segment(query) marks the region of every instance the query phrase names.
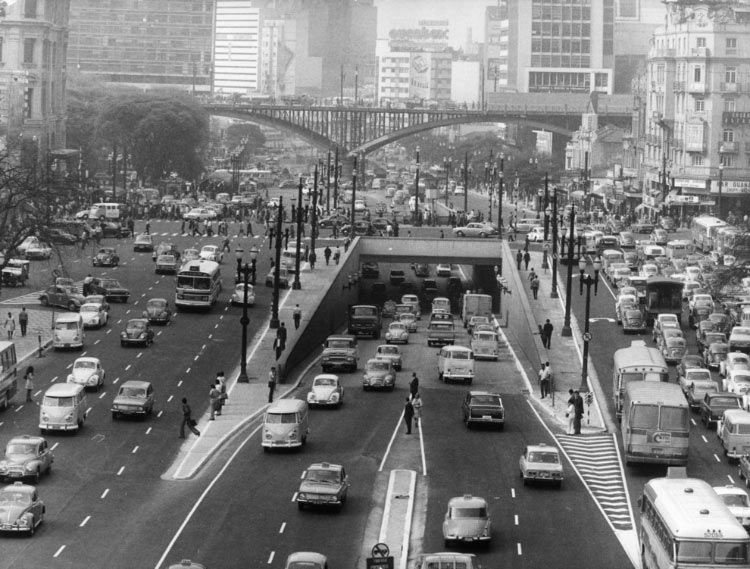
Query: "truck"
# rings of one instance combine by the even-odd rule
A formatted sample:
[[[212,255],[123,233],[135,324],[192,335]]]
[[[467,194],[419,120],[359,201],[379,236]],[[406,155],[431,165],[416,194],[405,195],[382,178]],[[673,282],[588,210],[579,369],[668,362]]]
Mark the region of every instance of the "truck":
[[[348,334],[356,336],[361,335],[369,335],[375,339],[379,339],[381,334],[382,322],[382,316],[380,308],[374,305],[352,305],[349,307],[348,322]]]
[[[492,318],[492,297],[486,294],[468,293],[463,294],[462,311],[462,317],[464,328],[466,328],[472,316],[486,316],[491,322]]]

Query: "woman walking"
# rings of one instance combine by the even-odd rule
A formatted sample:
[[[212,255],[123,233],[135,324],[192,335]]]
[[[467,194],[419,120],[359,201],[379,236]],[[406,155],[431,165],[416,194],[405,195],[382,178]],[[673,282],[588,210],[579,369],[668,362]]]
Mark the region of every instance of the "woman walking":
[[[26,402],[33,402],[32,394],[34,387],[33,378],[34,380],[34,370],[33,366],[28,366],[24,375],[26,395]]]
[[[419,391],[412,396],[412,401],[414,425],[418,429],[420,428],[423,403]]]

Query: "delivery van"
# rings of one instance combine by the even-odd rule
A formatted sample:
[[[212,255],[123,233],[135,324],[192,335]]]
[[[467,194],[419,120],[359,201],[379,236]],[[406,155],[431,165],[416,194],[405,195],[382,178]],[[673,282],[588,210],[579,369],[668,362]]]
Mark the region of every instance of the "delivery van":
[[[104,220],[119,220],[124,214],[124,204],[104,202],[93,204],[91,207],[88,215],[89,219]]]
[[[77,349],[82,349],[84,344],[84,338],[83,317],[78,313],[64,313],[57,315],[55,320],[53,336],[53,347],[55,350],[72,348]]]
[[[464,346],[452,346],[444,346],[438,353],[438,369],[439,379],[446,383],[450,381],[462,381],[467,384],[471,384],[474,377],[474,354],[472,350]]]
[[[265,414],[261,440],[264,451],[274,448],[301,448],[306,441],[309,431],[309,409],[306,401],[298,399],[280,399],[269,406]]]
[[[39,423],[39,428],[42,433],[49,431],[78,431],[84,424],[87,413],[85,390],[83,385],[75,383],[58,383],[49,387],[44,395],[40,406]]]
[[[729,409],[724,412],[723,419],[718,429],[719,436],[722,442],[726,455],[731,459],[737,459],[745,455],[750,454],[750,412],[740,409]]]

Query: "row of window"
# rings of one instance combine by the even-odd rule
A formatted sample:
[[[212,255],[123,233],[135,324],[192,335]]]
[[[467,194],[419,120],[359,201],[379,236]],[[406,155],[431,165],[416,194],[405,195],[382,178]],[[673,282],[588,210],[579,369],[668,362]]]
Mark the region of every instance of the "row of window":
[[[532,25],[532,36],[561,37],[573,37],[590,38],[591,34],[591,25],[588,23],[567,23],[545,22],[534,22]]]
[[[590,40],[586,39],[559,39],[561,38],[546,39],[532,38],[532,53],[569,54],[590,54],[591,48]]]
[[[591,60],[589,55],[571,55],[549,54],[532,54],[531,59],[531,67],[552,67],[575,68],[589,68]]]

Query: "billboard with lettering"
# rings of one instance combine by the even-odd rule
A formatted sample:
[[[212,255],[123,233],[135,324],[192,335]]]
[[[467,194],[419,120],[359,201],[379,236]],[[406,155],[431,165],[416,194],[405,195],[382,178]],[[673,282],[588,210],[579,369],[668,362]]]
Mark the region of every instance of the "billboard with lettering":
[[[445,51],[449,46],[449,20],[419,20],[416,27],[406,27],[389,30],[389,47],[392,52],[434,52]]]
[[[431,71],[432,63],[432,58],[430,53],[416,52],[410,55],[409,95],[411,99],[420,100],[425,100],[430,99]]]

